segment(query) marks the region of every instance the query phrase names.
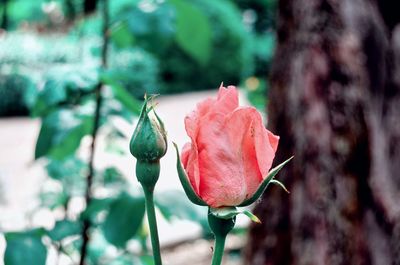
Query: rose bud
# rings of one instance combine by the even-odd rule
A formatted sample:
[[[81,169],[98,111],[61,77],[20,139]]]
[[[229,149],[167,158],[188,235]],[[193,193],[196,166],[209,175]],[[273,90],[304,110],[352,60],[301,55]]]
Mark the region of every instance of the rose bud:
[[[140,115],[139,120],[132,136],[130,143],[130,151],[133,156],[136,157],[138,161],[144,161],[148,162],[157,161],[164,156],[167,150],[167,143],[166,132],[164,126],[162,122],[157,115],[152,106],[149,110],[148,105],[149,99],[146,99],[143,105]]]
[[[138,180],[142,185],[144,189],[152,192],[159,177],[160,169],[160,164],[159,160],[164,156],[167,150],[167,143],[166,132],[162,122],[155,112],[153,107],[148,108],[148,102],[150,99],[146,98],[141,111],[138,123],[130,141],[130,152],[137,159],[136,168],[136,176]]]

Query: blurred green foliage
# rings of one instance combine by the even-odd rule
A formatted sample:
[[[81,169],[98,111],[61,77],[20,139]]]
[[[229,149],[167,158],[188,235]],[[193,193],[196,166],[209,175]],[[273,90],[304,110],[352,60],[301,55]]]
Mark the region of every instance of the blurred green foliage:
[[[107,74],[112,80],[116,80],[119,85],[126,88],[127,91],[136,98],[143,98],[144,93],[151,94],[157,94],[159,85],[158,74],[159,70],[157,58],[148,52],[139,48],[127,48],[110,54],[110,68]]]
[[[241,82],[241,86],[246,89],[249,101],[263,112],[266,108],[269,84],[268,79],[270,67],[275,49],[276,41],[275,28],[276,30],[276,13],[278,1],[276,0],[234,0],[243,12],[243,18],[244,22],[251,31],[252,54],[255,64],[255,69],[252,76]]]
[[[26,100],[27,91],[30,87],[34,85],[28,77],[18,73],[6,74],[0,73],[0,116],[19,115],[27,115],[28,113],[27,98]]]
[[[7,242],[7,247],[4,256],[4,264],[30,264],[45,265],[47,256],[47,249],[42,241],[42,237],[45,233],[44,229],[38,228],[40,229],[36,229],[20,232],[11,232],[4,234]]]
[[[109,34],[111,42],[110,62],[108,76],[112,76],[115,83],[123,87],[133,96],[140,99],[144,93],[172,93],[216,88],[222,80],[225,84],[239,84],[244,87],[246,79],[254,76],[263,79],[267,77],[275,45],[275,20],[276,0],[223,0],[215,1],[195,0],[191,1],[177,0],[156,1],[144,0],[120,0],[110,2],[109,10],[111,19]],[[83,16],[83,0],[37,0],[33,1],[17,0],[3,1],[0,5],[0,15],[7,9],[7,33],[0,35],[0,74],[5,74],[4,68],[11,67],[17,69],[15,73],[26,76],[36,86],[36,91],[41,89],[40,84],[47,81],[49,69],[60,76],[67,74],[66,69],[72,70],[79,65],[92,67],[98,65],[101,47],[101,31],[102,19],[100,13],[96,12],[88,16]],[[9,106],[7,101],[12,102],[15,94],[28,93],[28,98],[34,94],[14,87],[12,83],[1,89],[0,105]],[[25,114],[30,103],[17,103],[10,110],[0,112],[0,115],[16,115]],[[250,94],[265,97],[265,85],[256,90],[248,90]],[[98,2],[99,9],[103,1]],[[77,72],[84,74],[80,68]]]
[[[178,41],[173,43],[165,53],[165,60],[162,61],[161,68],[162,79],[164,80],[162,92],[179,92],[191,90],[201,90],[215,88],[223,81],[227,84],[237,84],[245,77],[251,74],[254,66],[252,60],[249,39],[249,32],[246,31],[241,21],[241,17],[240,12],[235,5],[228,1],[223,0],[219,1],[197,1],[191,1],[192,5],[202,11],[204,21],[209,21],[201,27],[208,28],[208,30],[198,31],[197,22],[193,20],[193,24],[185,24],[186,28],[185,31],[189,33],[184,40],[188,41],[194,38],[203,38],[203,42],[209,42],[208,45],[202,45],[199,49],[200,51],[195,55],[182,48],[184,46]]]

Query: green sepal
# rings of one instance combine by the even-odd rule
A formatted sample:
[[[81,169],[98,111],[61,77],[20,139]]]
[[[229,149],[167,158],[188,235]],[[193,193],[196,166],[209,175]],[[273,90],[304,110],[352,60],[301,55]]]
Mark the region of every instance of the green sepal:
[[[179,178],[186,195],[192,203],[202,206],[207,206],[207,204],[197,195],[193,189],[192,185],[190,183],[185,171],[182,166],[178,149],[176,143],[173,143],[176,150],[177,158],[177,169]]]
[[[290,193],[283,183],[277,180],[273,179],[269,182],[271,183],[279,186],[283,189],[289,194]]]
[[[236,221],[236,215],[232,215],[231,217],[227,217],[223,218],[217,216],[211,212],[213,208],[209,207],[208,219],[208,223],[211,230],[217,239],[218,238],[225,238],[230,231],[234,228]]]
[[[291,157],[282,163],[271,170],[268,175],[261,184],[257,190],[252,197],[246,200],[239,205],[237,206],[242,207],[248,206],[253,203],[257,200],[259,199],[266,189],[271,181],[275,176],[293,157],[294,156]]]
[[[218,218],[225,219],[231,219],[239,214],[243,214],[247,216],[252,221],[257,223],[261,223],[260,219],[255,215],[249,211],[247,210],[240,210],[237,208],[233,206],[228,206],[230,207],[211,208],[211,206],[209,212],[213,215]]]
[[[161,127],[162,131],[166,134],[166,132],[165,127],[163,122],[156,112],[154,110],[154,114],[157,120]]]

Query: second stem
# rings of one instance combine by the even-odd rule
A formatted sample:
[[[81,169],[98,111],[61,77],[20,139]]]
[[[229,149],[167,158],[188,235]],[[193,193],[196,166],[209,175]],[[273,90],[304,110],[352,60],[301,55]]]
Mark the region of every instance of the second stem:
[[[144,161],[137,161],[136,166],[136,175],[138,180],[142,186],[145,196],[145,200],[147,215],[148,222],[150,230],[150,234],[152,246],[154,262],[155,265],[162,265],[162,264],[158,234],[156,216],[155,211],[153,193],[154,195],[154,189],[160,173],[160,165],[159,161],[148,162]]]
[[[155,265],[161,265],[162,263],[160,249],[159,239],[157,225],[155,210],[154,204],[154,200],[153,191],[150,191],[145,188],[144,189],[145,199],[147,215],[150,232],[150,234]]]

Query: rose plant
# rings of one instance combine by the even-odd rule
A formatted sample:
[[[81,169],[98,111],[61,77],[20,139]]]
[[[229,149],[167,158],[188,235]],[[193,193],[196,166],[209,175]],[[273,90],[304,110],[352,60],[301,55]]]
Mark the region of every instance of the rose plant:
[[[239,107],[238,92],[235,86],[225,87],[221,85],[216,99],[208,99],[198,104],[196,109],[185,118],[185,127],[191,142],[184,145],[181,157],[176,145],[178,175],[186,194],[191,201],[196,204],[209,207],[208,222],[215,237],[215,244],[212,265],[221,265],[226,236],[234,227],[237,215],[242,213],[248,216],[253,221],[260,222],[257,217],[247,210],[238,210],[237,207],[248,206],[257,200],[262,194],[270,183],[277,184],[286,189],[282,183],[273,178],[291,158],[271,170],[276,151],[278,147],[279,137],[267,130],[263,124],[261,115],[254,107]],[[167,149],[167,143],[166,134],[163,123],[154,110],[154,106],[148,107],[149,98],[146,98],[137,125],[130,142],[130,151],[137,160],[136,171],[137,179],[142,185],[146,200],[146,206],[153,249],[153,258],[156,265],[162,265],[153,199],[154,188],[159,176],[160,166],[160,158],[164,156]]]
[[[150,100],[154,98],[145,96],[145,100],[143,104],[139,119],[130,141],[130,153],[137,159],[136,166],[136,177],[142,186],[145,197],[146,212],[150,231],[150,236],[152,245],[154,264],[157,265],[162,265],[156,217],[154,202],[154,190],[160,174],[160,160],[165,154],[167,150],[167,138],[163,123],[156,113],[153,106],[148,106]]]

